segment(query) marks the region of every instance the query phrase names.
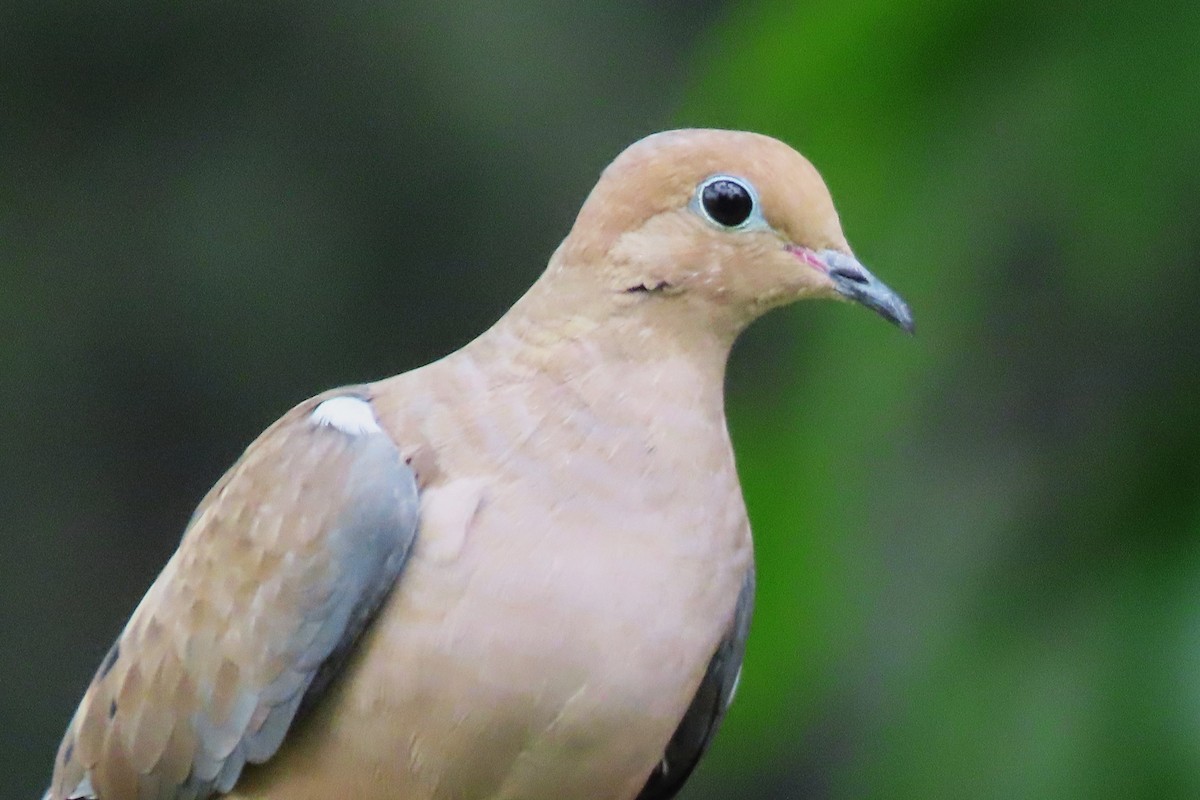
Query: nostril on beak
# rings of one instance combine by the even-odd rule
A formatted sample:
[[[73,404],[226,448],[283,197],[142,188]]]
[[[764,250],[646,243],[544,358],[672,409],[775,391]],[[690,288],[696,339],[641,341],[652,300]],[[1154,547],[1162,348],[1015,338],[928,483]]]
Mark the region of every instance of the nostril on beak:
[[[835,266],[828,269],[828,274],[834,278],[842,278],[860,284],[865,284],[869,281],[867,277],[861,270],[848,266]]]

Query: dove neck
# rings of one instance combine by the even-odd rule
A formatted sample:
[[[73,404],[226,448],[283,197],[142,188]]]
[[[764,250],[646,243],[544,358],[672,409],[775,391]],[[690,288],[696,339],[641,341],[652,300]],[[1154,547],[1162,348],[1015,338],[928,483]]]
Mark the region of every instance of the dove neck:
[[[599,285],[580,270],[558,269],[553,265],[488,332],[479,338],[476,347],[504,341],[504,350],[546,362],[609,364],[620,370],[642,365],[653,366],[669,361],[688,363],[694,370],[721,385],[732,344],[742,326],[724,318],[723,309],[710,307],[700,298],[655,291],[616,291]]]
[[[658,399],[665,408],[678,404],[693,407],[713,423],[723,422],[723,392],[725,368],[732,341],[698,325],[681,320],[677,314],[651,314],[618,304],[604,308],[602,303],[579,303],[559,287],[540,280],[491,328],[461,351],[471,362],[488,364],[494,379],[502,383],[570,387],[586,406],[607,407]],[[684,298],[660,298],[668,304]]]

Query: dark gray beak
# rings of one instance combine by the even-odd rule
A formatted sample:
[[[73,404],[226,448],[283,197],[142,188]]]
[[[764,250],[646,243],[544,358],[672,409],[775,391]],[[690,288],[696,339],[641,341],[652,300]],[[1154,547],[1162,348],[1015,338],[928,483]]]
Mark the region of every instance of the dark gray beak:
[[[914,333],[915,325],[910,308],[894,291],[874,276],[854,258],[837,250],[824,250],[816,254],[826,266],[828,274],[840,294],[871,309],[909,334]]]

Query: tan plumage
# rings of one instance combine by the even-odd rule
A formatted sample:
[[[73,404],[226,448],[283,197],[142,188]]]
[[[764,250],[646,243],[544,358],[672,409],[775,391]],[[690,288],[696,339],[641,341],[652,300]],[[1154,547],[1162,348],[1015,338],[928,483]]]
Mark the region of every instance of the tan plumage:
[[[768,309],[804,297],[850,297],[911,328],[906,307],[852,259],[825,186],[810,164],[784,144],[755,134],[697,130],[660,133],[633,145],[607,169],[543,276],[503,319],[469,346],[429,366],[373,384],[329,393],[299,405],[260,437],[201,503],[178,550],[135,612],[72,719],[56,762],[50,797],[183,798],[229,791],[231,797],[282,800],[373,799],[654,800],[673,796],[719,724],[740,660],[752,592],[752,545],[724,420],[722,385],[728,351],[740,330]],[[723,175],[747,189],[754,211],[744,224],[725,226],[710,212],[705,180]]]

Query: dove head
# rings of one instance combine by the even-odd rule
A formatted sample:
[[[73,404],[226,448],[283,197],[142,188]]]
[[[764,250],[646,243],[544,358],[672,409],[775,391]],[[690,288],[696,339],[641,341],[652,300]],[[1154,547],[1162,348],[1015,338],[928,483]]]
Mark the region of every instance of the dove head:
[[[693,320],[732,339],[750,322],[768,310],[804,298],[836,298],[861,303],[910,333],[914,325],[906,303],[860,264],[846,242],[829,192],[816,169],[791,147],[770,137],[747,132],[693,129],[657,133],[632,144],[610,164],[584,204],[571,231],[552,261],[545,279],[575,286],[578,293],[607,298],[600,304],[616,306],[622,315]]]

